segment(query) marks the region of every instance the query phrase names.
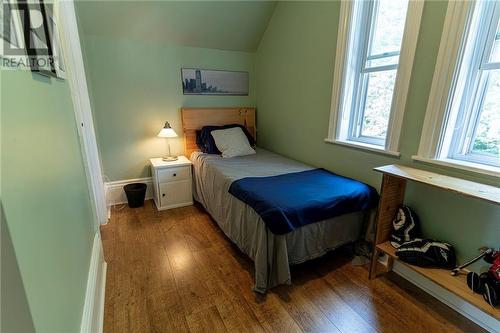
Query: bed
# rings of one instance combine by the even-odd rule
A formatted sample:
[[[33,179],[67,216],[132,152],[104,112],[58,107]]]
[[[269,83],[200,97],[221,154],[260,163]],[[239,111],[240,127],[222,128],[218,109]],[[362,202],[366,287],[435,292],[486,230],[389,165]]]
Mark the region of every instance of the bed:
[[[361,211],[345,214],[303,226],[285,234],[276,234],[270,231],[259,214],[250,206],[229,193],[231,184],[248,177],[271,177],[286,174],[306,172],[315,168],[256,147],[256,155],[251,155],[224,159],[220,155],[206,154],[199,151],[196,145],[196,131],[207,125],[241,124],[255,137],[255,108],[199,109],[185,109],[181,110],[184,131],[186,139],[186,152],[193,164],[194,184],[193,193],[195,200],[202,204],[228,238],[255,262],[255,282],[254,291],[264,293],[269,289],[280,284],[291,284],[290,265],[298,264],[319,257],[336,248],[359,239],[365,223],[371,214],[366,211]]]

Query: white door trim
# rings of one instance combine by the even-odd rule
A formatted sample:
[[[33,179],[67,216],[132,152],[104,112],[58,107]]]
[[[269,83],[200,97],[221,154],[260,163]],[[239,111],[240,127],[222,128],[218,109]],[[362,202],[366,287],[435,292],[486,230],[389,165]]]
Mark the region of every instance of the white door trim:
[[[77,125],[85,166],[94,214],[95,226],[97,229],[99,225],[107,223],[107,209],[105,199],[104,184],[101,163],[96,139],[90,102],[78,29],[77,22],[73,0],[66,0],[57,2],[58,6],[57,11],[60,28],[61,43],[66,61],[67,79],[69,83],[73,102]]]
[[[96,231],[95,233],[89,269],[83,312],[80,330],[80,333],[102,333],[103,331],[104,310],[105,292],[107,264],[104,260],[102,244],[99,231]]]

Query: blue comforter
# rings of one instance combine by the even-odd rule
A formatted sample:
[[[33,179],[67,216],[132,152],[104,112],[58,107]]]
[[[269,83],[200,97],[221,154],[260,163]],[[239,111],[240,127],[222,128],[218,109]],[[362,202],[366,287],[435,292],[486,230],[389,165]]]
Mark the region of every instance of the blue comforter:
[[[250,206],[259,214],[270,231],[275,234],[285,234],[305,225],[349,213],[364,211],[375,206],[378,200],[378,194],[374,188],[358,181],[337,175],[322,169],[310,170],[267,177],[248,177],[233,181],[228,192]]]

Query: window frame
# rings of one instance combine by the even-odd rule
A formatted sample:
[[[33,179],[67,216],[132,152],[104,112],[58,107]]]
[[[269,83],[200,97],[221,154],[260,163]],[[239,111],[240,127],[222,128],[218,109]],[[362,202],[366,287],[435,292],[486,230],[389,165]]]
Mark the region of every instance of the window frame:
[[[325,141],[384,153],[394,156],[399,156],[399,140],[408,90],[419,31],[421,18],[424,2],[420,0],[410,0],[408,4],[402,42],[399,54],[399,63],[367,68],[367,54],[369,47],[368,43],[364,43],[361,51],[358,45],[361,39],[371,38],[371,33],[375,15],[370,15],[370,22],[361,34],[356,33],[356,22],[366,22],[366,12],[372,14],[374,10],[363,10],[363,0],[341,1],[341,8],[335,60],[329,130],[328,135]],[[395,84],[393,92],[390,115],[385,139],[361,135],[362,126],[354,126],[353,122],[360,124],[363,114],[358,106],[352,107],[353,103],[359,105],[361,101],[355,101],[355,97],[365,96],[363,94],[355,93],[353,89],[362,89],[361,85],[356,83],[351,85],[346,83],[353,79],[357,81],[362,75],[368,77],[367,73],[379,71],[381,69],[388,70],[397,69]],[[356,78],[356,68],[364,71]],[[374,2],[370,1],[370,7],[374,6]],[[351,110],[356,110],[351,117]],[[354,53],[360,56],[353,57]],[[362,56],[358,54],[362,51]]]
[[[365,1],[365,6],[361,9],[365,12],[362,15],[366,21],[366,26],[361,35],[363,46],[358,57],[355,73],[356,79],[354,85],[356,93],[353,94],[353,98],[349,128],[349,132],[347,136],[349,141],[358,142],[373,145],[384,146],[386,139],[378,138],[373,136],[363,135],[363,121],[366,110],[366,101],[369,82],[369,75],[372,73],[377,73],[398,69],[398,64],[371,66],[373,67],[367,67],[368,60],[381,59],[397,55],[399,59],[401,51],[378,54],[373,56],[368,55],[372,45],[374,37],[376,19],[378,14],[378,9],[373,7],[379,6],[379,2],[371,1]]]
[[[466,79],[471,86],[471,101],[462,101],[467,105],[462,105],[457,123],[460,128],[466,127],[465,131],[456,129],[449,147],[448,158],[495,166],[500,166],[500,162],[497,158],[472,151],[477,128],[480,118],[486,95],[489,76],[492,70],[500,70],[500,62],[490,62],[489,58],[493,50],[494,43],[496,39],[498,24],[498,19],[500,15],[500,3],[492,2],[483,4],[488,7],[493,6],[493,8],[482,9],[486,11],[492,10],[490,24],[485,24],[478,27],[479,32],[477,34],[484,37],[475,40],[474,47],[475,51],[471,62],[472,64]]]
[[[432,84],[418,152],[412,159],[443,165],[456,166],[457,168],[500,177],[500,165],[498,158],[472,151],[473,144],[482,109],[482,104],[486,95],[485,91],[487,84],[488,71],[500,69],[500,60],[493,63],[489,61],[498,26],[498,19],[500,15],[500,2],[449,2]],[[479,10],[488,13],[494,8],[495,12],[490,17],[491,21],[485,24],[474,13]],[[477,35],[482,37],[473,40],[471,45],[467,47],[465,43],[470,33],[475,31]]]

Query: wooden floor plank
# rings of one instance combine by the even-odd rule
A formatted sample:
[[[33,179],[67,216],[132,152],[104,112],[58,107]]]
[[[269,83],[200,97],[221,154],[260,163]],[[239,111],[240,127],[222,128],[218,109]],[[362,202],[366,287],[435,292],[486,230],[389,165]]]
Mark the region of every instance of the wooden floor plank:
[[[216,307],[213,306],[208,308],[189,315],[187,316],[187,320],[189,325],[190,331],[195,333],[198,332],[202,333],[209,332],[227,332],[227,331]]]
[[[280,303],[279,299],[275,294],[261,295],[255,295],[249,290],[244,290],[242,292],[248,304],[261,324],[264,328],[266,332],[302,332],[302,330],[291,315]]]
[[[168,257],[172,267],[176,287],[181,297],[185,313],[189,314],[206,309],[215,305],[205,281],[201,270],[199,266],[195,265],[194,257],[178,227],[175,226],[166,233],[164,233],[166,241],[165,245]]]
[[[369,280],[364,272],[366,271],[361,267],[355,267],[349,264],[342,273],[350,277],[353,282],[362,290],[382,300],[387,309],[393,313],[405,319],[406,323],[413,329],[421,332],[425,332],[431,330],[435,332],[457,332],[457,328],[452,325],[448,325],[448,323],[437,320],[434,316],[430,316],[425,309],[414,302],[408,302],[406,295],[396,292],[399,291],[389,284],[386,278],[382,278],[373,280]],[[428,319],[424,321],[420,319],[425,316]]]
[[[409,327],[404,324],[404,320],[388,311],[382,301],[364,293],[352,282],[336,271],[323,277],[329,287],[341,296],[342,299],[367,322],[378,331],[381,331],[391,333],[397,333],[405,331],[409,331]]]
[[[105,258],[108,264],[105,304],[104,333],[139,332],[339,332],[343,333],[360,332],[482,332],[480,328],[446,306],[399,278],[384,277],[373,281],[368,280],[368,273],[365,267],[352,267],[349,254],[335,252],[313,261],[292,267],[292,285],[275,288],[265,295],[256,294],[251,289],[254,283],[253,262],[233,245],[199,205],[158,212],[150,200],[144,207],[133,209],[123,206],[113,208],[110,222],[101,228]]]
[[[377,331],[376,328],[370,325],[338,295],[335,291],[328,287],[327,283],[322,278],[318,278],[312,279],[305,285],[305,295],[311,299],[314,303],[336,326],[341,332],[360,333],[369,333]]]
[[[216,302],[217,309],[225,326],[229,332],[264,332],[263,328],[244,299],[231,300],[229,299],[221,299]]]
[[[159,291],[147,296],[147,304],[152,332],[189,332],[189,328],[186,319],[180,296],[176,291]]]
[[[282,305],[290,314],[298,324],[302,331],[307,332],[333,332],[340,333],[340,331],[314,303],[311,299],[305,296],[302,291],[302,286],[293,285],[290,287],[279,287],[273,292],[277,292]]]
[[[223,297],[240,300],[246,303],[251,310],[253,315],[264,329],[269,332],[298,332],[302,331],[292,316],[284,307],[275,293],[270,293],[264,296],[250,291],[254,284],[253,275],[248,271],[254,269],[249,260],[245,258],[246,262],[242,265],[241,260],[241,254],[236,251],[235,247],[217,246],[210,251],[196,252],[206,267],[211,267],[212,270],[219,272],[217,281],[219,282],[218,288],[219,292],[224,292]]]

